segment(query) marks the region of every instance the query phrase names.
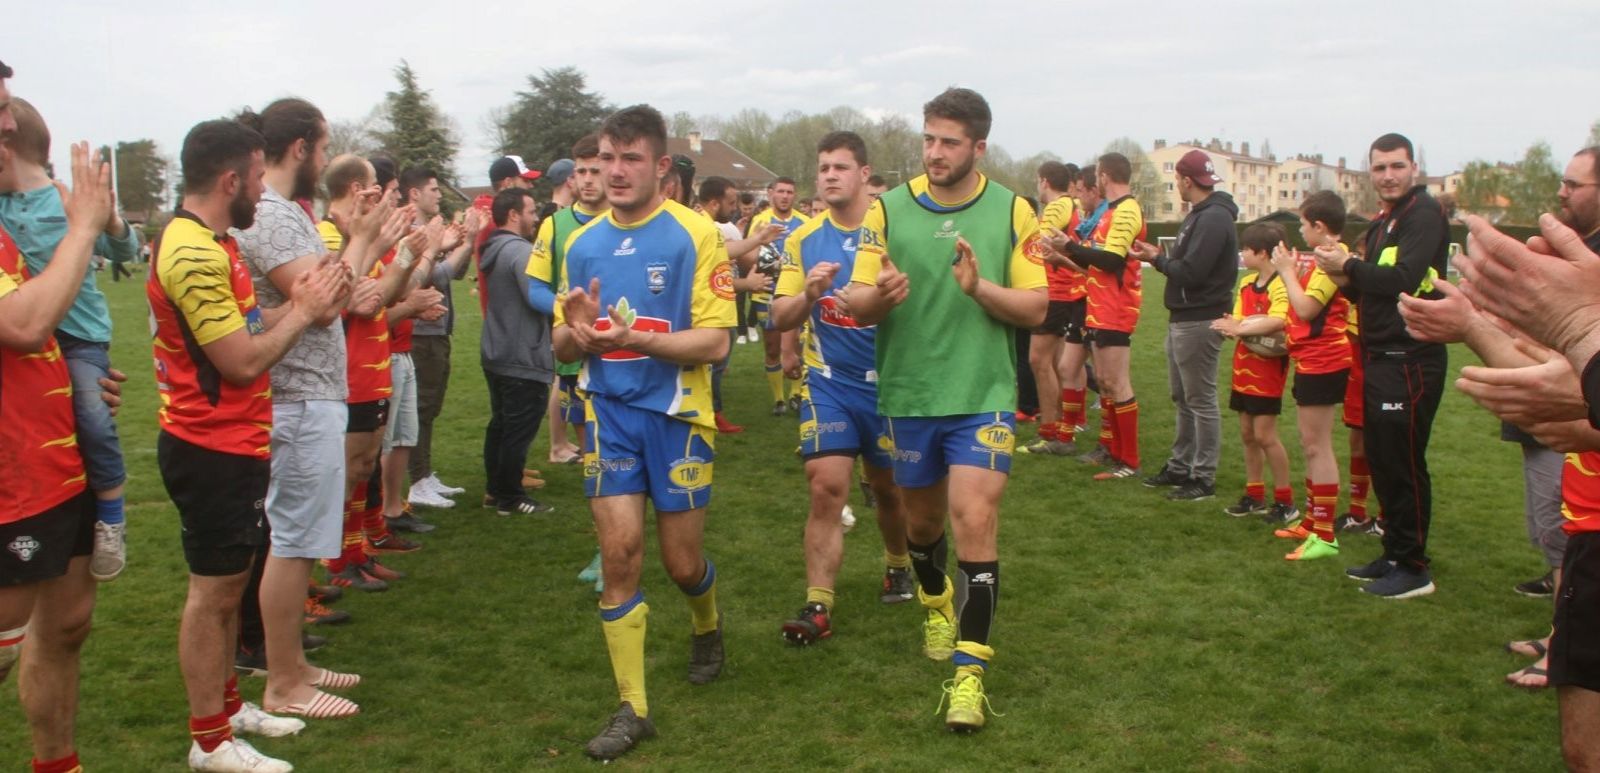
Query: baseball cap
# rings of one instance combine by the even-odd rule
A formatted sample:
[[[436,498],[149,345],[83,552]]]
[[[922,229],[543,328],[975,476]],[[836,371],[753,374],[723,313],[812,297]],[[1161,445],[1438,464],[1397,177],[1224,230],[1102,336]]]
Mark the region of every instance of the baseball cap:
[[[551,184],[559,186],[569,179],[575,168],[574,160],[562,158],[552,162],[543,175]]]
[[[1213,161],[1206,153],[1198,149],[1194,149],[1182,156],[1175,166],[1176,173],[1206,187],[1212,187],[1222,181],[1222,177],[1215,172]]]
[[[528,169],[520,156],[511,155],[502,157],[493,162],[489,170],[489,178],[492,185],[508,178],[519,177],[529,180],[535,180],[542,176],[540,171]]]

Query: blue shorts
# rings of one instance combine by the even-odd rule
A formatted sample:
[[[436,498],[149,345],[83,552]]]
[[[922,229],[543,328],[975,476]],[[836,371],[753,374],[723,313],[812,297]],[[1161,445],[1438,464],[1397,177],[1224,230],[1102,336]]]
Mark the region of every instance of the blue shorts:
[[[978,414],[936,417],[886,418],[886,424],[893,447],[893,469],[896,484],[903,488],[922,488],[936,484],[947,475],[949,467],[960,465],[1000,471],[1009,474],[1015,437],[1015,418],[1013,412],[993,412]]]
[[[587,417],[583,459],[586,497],[647,493],[657,512],[676,512],[706,507],[711,498],[715,429],[694,424],[653,411],[639,409],[603,395],[593,395],[585,402]]]
[[[801,412],[800,435],[802,457],[807,458],[830,455],[860,456],[866,464],[887,470],[892,464],[891,448],[884,419],[877,414],[875,390],[866,390],[840,385],[812,371]]]
[[[116,423],[108,406],[104,403],[99,379],[109,376],[108,344],[83,340],[58,333],[57,338],[72,382],[74,411],[79,452],[83,459],[89,487],[96,492],[107,491],[123,484],[126,480],[125,467]]]
[[[583,398],[576,392],[577,375],[559,375],[559,395],[558,410],[563,420],[569,425],[575,426],[586,422],[586,415]]]

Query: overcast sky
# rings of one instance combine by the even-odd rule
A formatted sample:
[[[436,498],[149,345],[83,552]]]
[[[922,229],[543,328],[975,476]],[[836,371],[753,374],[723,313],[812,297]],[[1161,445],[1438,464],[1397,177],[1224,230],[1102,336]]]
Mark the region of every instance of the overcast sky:
[[[988,97],[996,117],[991,138],[1017,158],[1048,149],[1069,160],[1087,159],[1119,135],[1141,142],[1216,137],[1271,146],[1278,156],[1317,152],[1357,162],[1372,138],[1393,129],[1419,143],[1431,174],[1443,174],[1473,159],[1514,160],[1535,139],[1550,141],[1559,162],[1579,147],[1600,112],[1593,90],[1600,81],[1600,1],[1526,0],[1519,2],[1289,2],[1125,0],[1121,2],[974,2],[644,3],[620,0],[603,3],[244,0],[205,2],[60,0],[7,11],[0,58],[17,71],[10,90],[36,104],[53,130],[56,165],[64,170],[68,141],[110,142],[150,137],[174,158],[190,125],[288,94],[309,98],[333,120],[363,117],[394,85],[391,69],[404,56],[463,135],[458,167],[465,185],[484,184],[491,156],[482,118],[542,69],[573,65],[613,104],[649,102],[665,112],[730,115],[743,107],[818,112],[839,105],[919,117],[921,103],[950,84],[974,87]]]

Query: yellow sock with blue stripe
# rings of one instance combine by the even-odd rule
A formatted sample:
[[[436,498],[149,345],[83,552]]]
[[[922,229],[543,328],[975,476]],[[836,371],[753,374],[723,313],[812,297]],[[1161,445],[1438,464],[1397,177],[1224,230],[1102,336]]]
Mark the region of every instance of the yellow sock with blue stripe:
[[[603,629],[621,701],[629,703],[638,716],[647,718],[649,710],[645,687],[644,646],[648,608],[641,589],[631,599],[619,605],[599,604]]]
[[[976,642],[963,640],[957,642],[952,658],[958,677],[963,674],[982,676],[989,661],[993,660],[994,652],[991,647]]]
[[[807,587],[806,600],[806,604],[820,604],[831,612],[833,610],[835,597],[835,592],[832,588],[816,587]]]
[[[716,573],[714,565],[706,558],[705,563],[705,573],[702,580],[692,588],[684,589],[691,612],[691,619],[694,635],[701,635],[713,632],[717,629],[720,621],[716,601],[715,579]]]
[[[781,402],[785,399],[784,388],[784,383],[785,379],[780,364],[770,364],[765,366],[767,379],[774,403]]]

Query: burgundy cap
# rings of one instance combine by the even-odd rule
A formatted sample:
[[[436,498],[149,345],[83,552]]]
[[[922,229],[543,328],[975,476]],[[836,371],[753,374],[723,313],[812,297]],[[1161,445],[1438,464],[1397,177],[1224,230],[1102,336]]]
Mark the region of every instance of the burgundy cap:
[[[1189,178],[1200,185],[1207,187],[1213,187],[1218,183],[1222,181],[1222,177],[1216,173],[1212,159],[1204,152],[1197,149],[1188,152],[1176,163],[1175,170],[1177,174]]]

